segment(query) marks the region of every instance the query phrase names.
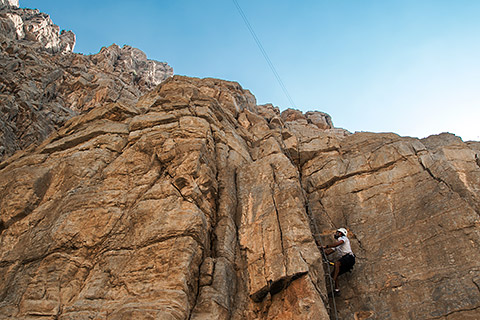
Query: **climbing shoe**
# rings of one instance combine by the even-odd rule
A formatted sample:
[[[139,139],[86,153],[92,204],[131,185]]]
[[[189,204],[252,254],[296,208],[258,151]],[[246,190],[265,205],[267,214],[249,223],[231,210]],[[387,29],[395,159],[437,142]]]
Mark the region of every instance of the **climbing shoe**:
[[[340,296],[340,291],[339,289],[335,289],[333,292],[329,292],[328,295],[331,299],[332,298]]]

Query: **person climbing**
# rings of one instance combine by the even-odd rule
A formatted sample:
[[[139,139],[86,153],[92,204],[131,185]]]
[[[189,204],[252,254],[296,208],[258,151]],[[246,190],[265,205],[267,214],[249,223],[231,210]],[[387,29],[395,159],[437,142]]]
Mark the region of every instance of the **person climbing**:
[[[328,245],[322,247],[327,255],[329,255],[336,252],[335,257],[334,269],[332,273],[332,277],[336,286],[334,290],[336,294],[339,294],[340,292],[338,284],[338,276],[351,270],[355,263],[355,256],[352,252],[349,239],[347,237],[347,230],[344,228],[340,228],[335,231],[334,237],[337,241],[335,243]]]

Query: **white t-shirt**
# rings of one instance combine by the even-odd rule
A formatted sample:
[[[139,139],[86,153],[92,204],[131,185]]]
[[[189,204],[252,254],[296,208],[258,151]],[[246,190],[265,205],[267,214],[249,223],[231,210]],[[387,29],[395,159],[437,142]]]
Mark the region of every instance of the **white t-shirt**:
[[[336,258],[339,259],[345,255],[348,254],[353,254],[353,252],[352,252],[349,239],[345,236],[342,236],[338,238],[337,241],[343,240],[344,242],[340,245],[336,247],[335,248],[336,254]]]

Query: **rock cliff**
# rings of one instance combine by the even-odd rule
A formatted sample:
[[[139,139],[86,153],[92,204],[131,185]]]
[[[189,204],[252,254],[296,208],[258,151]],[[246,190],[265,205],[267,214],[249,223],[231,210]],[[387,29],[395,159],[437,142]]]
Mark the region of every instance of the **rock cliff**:
[[[0,318],[20,318],[85,319],[89,318],[224,319],[328,319],[332,301],[328,296],[322,257],[315,241],[327,242],[335,227],[348,226],[358,262],[353,272],[341,278],[342,296],[336,299],[340,319],[476,319],[480,305],[479,224],[480,149],[478,143],[465,143],[453,135],[446,134],[421,140],[389,134],[352,133],[330,127],[331,120],[323,113],[302,114],[293,110],[281,112],[270,105],[256,106],[254,97],[235,83],[211,79],[197,79],[175,76],[141,98],[135,105],[116,102],[104,104],[68,121],[61,129],[34,150],[20,152],[1,163],[0,180],[1,225],[0,276]]]
[[[254,96],[235,82],[174,76],[162,82],[156,64],[135,48],[111,46],[92,56],[47,52],[42,44],[37,51],[18,39],[9,38],[3,34],[1,63],[16,61],[23,68],[2,73],[2,129],[5,146],[14,141],[21,150],[0,162],[0,319],[335,319],[334,302],[340,319],[478,319],[480,303],[480,142],[466,142],[448,133],[419,140],[394,134],[352,133],[334,127],[329,115],[319,112],[280,111],[272,105],[257,105]],[[347,227],[357,262],[352,272],[340,277],[341,296],[332,300],[327,268],[317,245],[331,242],[333,229]],[[25,149],[18,141],[30,135],[37,144]],[[3,31],[14,25],[2,20]],[[112,89],[124,86],[123,94]],[[10,114],[17,105],[15,118]],[[38,92],[50,92],[48,98]]]
[[[0,75],[0,160],[32,144],[37,144],[44,140],[50,133],[59,128],[70,118],[106,102],[122,102],[135,103],[139,97],[173,74],[172,68],[165,63],[147,59],[146,55],[140,50],[125,45],[122,49],[115,44],[103,49],[97,54],[88,56],[72,53],[75,43],[75,35],[70,31],[62,31],[53,23],[48,15],[35,10],[18,8],[18,1],[13,3],[3,2],[0,6],[0,64],[2,71]]]

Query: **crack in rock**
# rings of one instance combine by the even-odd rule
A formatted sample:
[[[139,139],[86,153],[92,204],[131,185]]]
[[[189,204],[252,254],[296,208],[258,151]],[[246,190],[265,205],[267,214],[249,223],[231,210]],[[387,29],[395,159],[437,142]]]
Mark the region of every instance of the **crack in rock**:
[[[289,276],[282,277],[275,281],[270,280],[268,284],[263,288],[250,296],[253,301],[258,303],[263,301],[269,292],[272,296],[273,295],[280,292],[288,287],[290,283],[299,278],[307,274],[309,272],[300,272],[293,275]]]

